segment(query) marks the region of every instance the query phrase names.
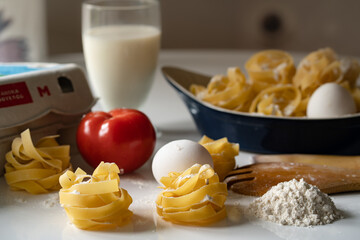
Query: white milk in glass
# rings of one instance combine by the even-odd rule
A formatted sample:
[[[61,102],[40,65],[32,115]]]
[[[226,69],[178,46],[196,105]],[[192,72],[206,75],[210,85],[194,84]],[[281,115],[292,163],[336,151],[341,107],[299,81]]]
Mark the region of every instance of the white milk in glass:
[[[152,26],[138,25],[122,25],[120,26],[106,26],[89,29],[88,31],[83,33],[83,45],[87,69],[92,86],[97,96],[101,98],[104,107],[106,111],[116,108],[122,107],[135,108],[139,107],[146,97],[153,80],[153,76],[156,68],[158,53],[160,45],[160,30]]]

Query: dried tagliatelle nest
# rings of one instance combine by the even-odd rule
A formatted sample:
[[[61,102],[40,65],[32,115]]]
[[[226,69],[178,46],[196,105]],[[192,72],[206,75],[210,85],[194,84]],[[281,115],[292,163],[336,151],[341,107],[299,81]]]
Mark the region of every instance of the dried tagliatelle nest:
[[[249,78],[237,67],[228,68],[227,75],[215,75],[206,86],[192,84],[189,90],[199,99],[210,103],[216,106],[235,111],[255,113],[278,116],[305,116],[308,102],[314,91],[324,83],[333,82],[337,83],[346,88],[352,95],[357,105],[358,111],[360,110],[360,89],[355,85],[360,72],[360,64],[356,59],[339,58],[333,50],[329,48],[324,48],[313,52],[306,56],[296,68],[292,57],[286,51],[276,50],[267,50],[256,53],[246,62],[245,67]]]
[[[235,158],[239,153],[239,144],[235,143],[230,143],[226,137],[217,140],[213,140],[205,135],[198,142],[207,149],[211,156],[213,160],[214,167],[214,171],[218,174],[220,181],[223,181],[227,174],[234,169],[236,163]]]
[[[126,190],[119,187],[120,181],[119,175],[120,171],[117,165],[113,163],[107,163],[101,162],[91,175],[86,174],[82,169],[78,168],[75,172],[69,171],[65,172],[60,178],[60,183],[62,187],[59,193],[60,201],[72,223],[78,228],[86,230],[102,230],[111,229],[125,225],[131,220],[132,213],[128,208],[132,201],[131,197]]]
[[[227,194],[227,187],[225,183],[219,182],[219,178],[210,165],[206,164],[202,165],[196,164],[182,172],[170,172],[167,177],[162,177],[160,181],[164,185],[163,190],[158,196],[156,201],[157,213],[166,220],[177,224],[192,225],[207,225],[218,221],[226,217],[226,212],[225,203]]]
[[[70,145],[59,145],[54,138],[59,136],[49,136],[42,138],[34,145],[31,138],[30,130],[28,129],[21,133],[21,137],[15,138],[12,143],[12,149],[6,154],[5,175],[5,179],[12,190],[24,190],[30,193],[35,194],[48,193],[48,192],[60,189],[59,178],[64,172],[71,169],[70,158]]]

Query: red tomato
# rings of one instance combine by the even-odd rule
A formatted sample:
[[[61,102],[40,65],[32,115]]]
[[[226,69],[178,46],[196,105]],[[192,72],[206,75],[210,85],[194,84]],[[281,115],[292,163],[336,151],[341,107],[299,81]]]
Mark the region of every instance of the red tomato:
[[[155,146],[156,138],[154,128],[147,116],[143,113],[137,110],[131,109],[115,109],[108,113],[104,112],[89,112],[80,122],[77,132],[77,145],[80,152],[84,159],[95,169],[101,161],[108,162],[113,162],[117,164],[119,168],[124,170],[125,174],[133,171],[142,166],[151,156]]]

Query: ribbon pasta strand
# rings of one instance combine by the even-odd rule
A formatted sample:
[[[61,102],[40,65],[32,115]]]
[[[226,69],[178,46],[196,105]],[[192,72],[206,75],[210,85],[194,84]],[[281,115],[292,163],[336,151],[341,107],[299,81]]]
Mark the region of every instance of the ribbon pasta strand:
[[[34,147],[29,129],[28,129],[21,133],[21,137],[15,138],[12,143],[12,150],[5,155],[6,160],[5,169],[5,177],[6,181],[12,190],[24,190],[30,193],[35,194],[48,193],[48,192],[60,189],[59,178],[66,170],[71,169],[70,158],[70,146],[66,145],[59,145],[55,139],[58,136],[48,136],[40,139]]]
[[[78,228],[86,230],[103,230],[112,229],[127,224],[131,219],[132,213],[128,208],[132,201],[131,197],[126,190],[119,188],[120,179],[119,175],[120,171],[117,165],[113,163],[107,163],[101,162],[98,167],[94,170],[93,175],[87,175],[82,169],[78,168],[75,172],[69,171],[65,172],[59,179],[62,188],[59,193],[60,201],[72,223]]]
[[[181,173],[173,172],[169,173],[167,177],[160,178],[164,189],[158,196],[156,201],[157,209],[157,213],[166,220],[177,224],[200,225],[207,225],[223,219],[226,215],[225,203],[227,194],[227,188],[225,183],[219,182],[219,177],[208,164],[202,165],[196,164]]]

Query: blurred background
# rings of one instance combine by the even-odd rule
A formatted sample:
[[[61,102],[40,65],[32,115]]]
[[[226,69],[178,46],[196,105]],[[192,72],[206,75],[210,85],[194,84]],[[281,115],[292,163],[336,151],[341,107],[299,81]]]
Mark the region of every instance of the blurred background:
[[[360,20],[360,1],[354,0],[260,0],[160,0],[162,11],[162,22],[163,26],[162,49],[252,49],[277,48],[286,50],[309,51],[328,46],[341,54],[356,56],[360,55],[360,31],[358,27]],[[8,33],[9,8],[11,4],[17,17],[21,17],[22,26],[25,30],[20,33],[33,35],[33,45],[39,45],[37,48],[42,48],[39,54],[30,59],[40,58],[45,55],[52,56],[60,54],[77,53],[82,51],[81,40],[81,0],[0,0],[0,42],[15,37]],[[0,44],[0,55],[4,55]],[[32,50],[37,47],[31,46]],[[30,46],[21,46],[25,48]]]
[[[327,46],[333,47],[339,53],[355,55],[360,55],[360,31],[358,27],[360,20],[360,1],[355,0],[233,0],[161,0],[163,32],[162,47],[166,49],[171,48],[227,48],[248,49],[277,48],[292,50],[308,51]],[[55,54],[81,51],[81,0],[46,0],[47,7],[48,53]]]

